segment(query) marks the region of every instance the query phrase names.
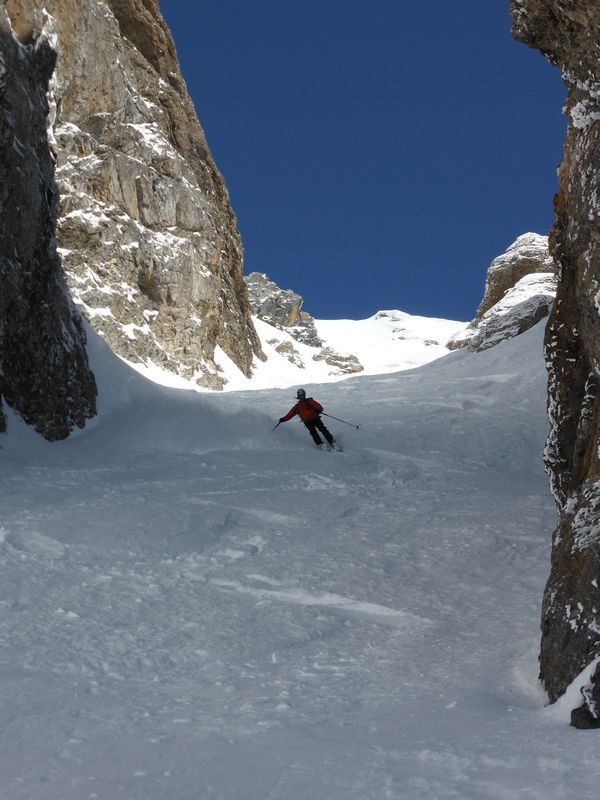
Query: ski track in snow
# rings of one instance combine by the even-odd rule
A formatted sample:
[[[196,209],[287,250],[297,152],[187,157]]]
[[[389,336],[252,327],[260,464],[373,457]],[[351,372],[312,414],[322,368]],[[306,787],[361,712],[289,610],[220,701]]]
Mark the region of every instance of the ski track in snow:
[[[302,427],[292,422],[271,434],[273,423],[290,405],[290,390],[232,394],[217,399],[153,386],[114,361],[97,342],[92,356],[103,392],[100,418],[66,442],[48,446],[12,416],[2,455],[0,542],[0,795],[3,800],[205,800],[358,800],[456,798],[472,800],[596,798],[599,773],[595,735],[578,733],[544,710],[544,696],[536,681],[539,614],[555,513],[540,459],[546,431],[541,328],[480,354],[457,353],[414,372],[359,378],[312,389],[328,411],[361,423],[360,432],[328,420],[345,447],[344,453],[318,453]]]

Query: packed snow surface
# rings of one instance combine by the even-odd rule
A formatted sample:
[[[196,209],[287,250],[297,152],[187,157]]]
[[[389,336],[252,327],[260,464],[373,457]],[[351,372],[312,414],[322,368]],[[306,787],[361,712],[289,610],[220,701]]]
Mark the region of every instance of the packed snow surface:
[[[539,616],[555,513],[540,459],[546,432],[542,331],[539,327],[481,354],[459,351],[417,370],[307,387],[329,413],[361,426],[359,431],[325,417],[345,451],[319,453],[297,420],[271,428],[295,401],[291,389],[209,395],[152,385],[92,339],[92,360],[100,388],[100,416],[84,430],[63,443],[46,444],[13,415],[1,442],[0,525],[0,794],[3,800],[357,800],[456,798],[474,800],[597,798],[599,771],[597,735],[568,728],[569,708],[548,709],[536,678]]]

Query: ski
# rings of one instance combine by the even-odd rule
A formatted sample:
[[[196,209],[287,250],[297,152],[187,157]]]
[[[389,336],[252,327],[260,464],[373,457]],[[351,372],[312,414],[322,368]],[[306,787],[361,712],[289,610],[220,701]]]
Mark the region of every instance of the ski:
[[[325,444],[320,446],[318,445],[316,449],[322,452],[344,452],[342,447],[336,444],[332,445]]]

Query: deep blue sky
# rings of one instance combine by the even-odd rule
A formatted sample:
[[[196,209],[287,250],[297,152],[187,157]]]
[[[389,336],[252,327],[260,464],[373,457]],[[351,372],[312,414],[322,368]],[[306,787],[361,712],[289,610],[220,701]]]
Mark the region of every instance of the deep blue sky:
[[[558,73],[539,54],[511,40],[508,0],[430,0],[426,3],[395,0],[308,0],[298,3],[275,0],[159,0],[174,37],[184,76],[217,164],[225,177],[245,247],[245,271],[264,271],[281,286],[303,294],[305,309],[319,318],[364,318],[383,308],[398,308],[412,313],[469,320],[481,298],[487,265],[520,234],[529,230],[546,234],[552,222],[552,203],[565,126],[560,110],[566,94]]]

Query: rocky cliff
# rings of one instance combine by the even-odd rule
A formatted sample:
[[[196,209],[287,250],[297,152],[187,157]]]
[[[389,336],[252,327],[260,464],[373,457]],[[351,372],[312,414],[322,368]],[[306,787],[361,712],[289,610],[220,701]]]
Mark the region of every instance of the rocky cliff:
[[[523,333],[549,314],[556,292],[555,264],[549,253],[547,237],[532,233],[527,233],[518,237],[505,252],[494,259],[487,270],[483,299],[472,322],[464,329],[456,333],[447,344],[448,349],[466,348],[477,351],[485,350],[506,339]]]
[[[153,363],[214,389],[224,384],[212,356],[218,344],[246,376],[250,374],[254,357],[263,355],[253,326],[242,271],[242,247],[224,181],[216,168],[181,75],[172,38],[162,18],[156,0],[8,0],[17,13],[30,5],[38,15],[37,24],[49,15],[55,30],[58,58],[51,94],[54,110],[54,133],[58,161],[57,176],[61,197],[58,240],[73,300],[115,351],[130,362]]]
[[[363,367],[356,356],[350,353],[341,353],[329,346],[319,337],[313,316],[302,310],[303,298],[292,290],[281,289],[263,273],[253,272],[246,277],[250,306],[255,317],[275,329],[267,337],[266,342],[295,366],[305,369],[304,356],[289,338],[279,338],[276,331],[283,331],[296,342],[314,349],[310,354],[310,360],[318,362],[323,362],[331,368],[328,374],[337,376],[357,373],[363,371]]]
[[[281,289],[263,273],[254,272],[246,276],[246,281],[252,313],[260,319],[277,328],[284,329],[299,342],[315,347],[320,347],[324,344],[318,335],[313,316],[302,310],[303,298],[294,291]]]
[[[560,69],[569,93],[565,110],[569,122],[563,159],[559,168],[559,190],[555,200],[555,224],[550,237],[550,250],[558,266],[558,288],[556,302],[547,328],[545,345],[549,374],[549,411],[551,430],[547,448],[547,463],[560,515],[552,546],[551,572],[544,596],[542,621],[541,676],[552,702],[557,699],[580,673],[600,656],[600,458],[598,389],[600,366],[600,87],[600,0],[512,0],[513,30],[515,38],[539,50]],[[600,725],[600,688],[594,673],[582,689],[581,707],[573,712],[572,723],[580,727]]]
[[[0,399],[0,431],[6,430],[6,419],[2,409],[3,400],[49,440],[61,439],[95,413],[96,386],[88,366],[82,322],[69,300],[56,247],[55,232],[58,197],[54,176],[54,159],[50,151],[47,133],[48,104],[47,89],[57,59],[46,32],[42,33],[43,19],[35,36],[25,9],[13,17],[14,29],[8,12],[15,9],[12,3],[0,3]]]

